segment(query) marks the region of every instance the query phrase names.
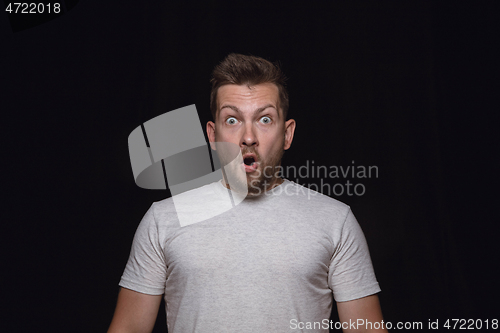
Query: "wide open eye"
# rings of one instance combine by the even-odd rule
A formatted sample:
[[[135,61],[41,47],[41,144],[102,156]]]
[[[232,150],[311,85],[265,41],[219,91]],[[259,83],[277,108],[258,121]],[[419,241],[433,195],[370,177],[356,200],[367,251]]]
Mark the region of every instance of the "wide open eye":
[[[260,121],[265,124],[269,124],[271,122],[271,118],[267,116],[265,116],[261,118]]]
[[[232,125],[236,124],[237,122],[236,118],[232,117],[231,117],[227,119],[226,122],[227,124]]]

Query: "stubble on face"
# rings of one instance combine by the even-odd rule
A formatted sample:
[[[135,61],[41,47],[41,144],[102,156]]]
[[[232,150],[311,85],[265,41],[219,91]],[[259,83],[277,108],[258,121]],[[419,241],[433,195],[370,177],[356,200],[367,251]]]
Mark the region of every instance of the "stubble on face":
[[[212,141],[219,142],[231,142],[238,147],[237,151],[243,157],[247,154],[253,154],[257,164],[253,170],[239,161],[234,160],[236,154],[228,154],[224,160],[223,152],[218,152],[221,164],[225,166],[223,171],[226,188],[228,178],[231,189],[241,193],[247,193],[247,197],[254,197],[262,194],[283,182],[281,178],[277,177],[280,170],[281,161],[285,148],[285,139],[282,132],[280,112],[277,107],[278,103],[278,89],[272,82],[251,87],[231,85],[222,86],[218,93],[219,103],[224,112],[221,119],[221,111],[219,110],[217,126],[221,126],[217,130],[212,122]],[[242,124],[233,123],[238,127],[230,127],[225,121],[230,117],[234,117],[247,124],[256,120],[260,115],[269,116],[274,123],[268,127],[263,123],[255,123],[255,130],[251,130],[242,138]],[[268,111],[264,110],[268,108],[273,108]]]
[[[217,150],[220,161],[223,168],[223,173],[226,186],[232,190],[242,193],[247,193],[247,197],[254,197],[258,196],[280,184],[282,180],[279,175],[281,164],[281,160],[284,153],[284,142],[282,142],[279,149],[277,150],[266,159],[263,159],[257,150],[251,147],[243,147],[241,150],[241,156],[248,154],[254,154],[258,163],[258,167],[254,172],[248,173],[241,171],[242,165],[234,157],[235,153],[223,152],[220,148]],[[227,179],[230,179],[229,186]]]
[[[249,153],[254,153],[257,157],[259,164],[258,168],[252,173],[246,174],[246,180],[248,191],[248,196],[253,197],[257,196],[280,184],[281,178],[277,177],[279,172],[279,168],[281,164],[281,160],[284,153],[284,142],[281,143],[280,149],[270,156],[265,160],[261,159],[258,153],[255,149],[247,148],[242,149],[242,155]]]

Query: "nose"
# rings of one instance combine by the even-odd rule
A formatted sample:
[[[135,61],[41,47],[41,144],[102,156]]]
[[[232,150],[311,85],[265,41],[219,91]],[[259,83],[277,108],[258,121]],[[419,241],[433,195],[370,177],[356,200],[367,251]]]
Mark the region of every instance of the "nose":
[[[258,145],[258,141],[253,128],[251,124],[246,124],[244,132],[241,141],[241,145],[244,146],[254,146]]]

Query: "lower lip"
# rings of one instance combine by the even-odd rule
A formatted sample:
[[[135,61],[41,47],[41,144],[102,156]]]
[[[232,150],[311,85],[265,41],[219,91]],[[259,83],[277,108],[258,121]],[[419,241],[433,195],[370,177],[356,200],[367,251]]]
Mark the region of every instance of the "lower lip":
[[[258,167],[258,163],[256,162],[255,162],[251,165],[247,165],[243,163],[243,165],[245,169],[246,173],[250,173],[256,171]]]

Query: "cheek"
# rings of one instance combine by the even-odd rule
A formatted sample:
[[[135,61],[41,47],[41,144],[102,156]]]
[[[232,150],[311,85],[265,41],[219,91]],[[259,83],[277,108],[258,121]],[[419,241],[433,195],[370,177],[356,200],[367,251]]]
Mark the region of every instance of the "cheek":
[[[278,135],[279,136],[275,136],[268,138],[266,138],[268,150],[267,148],[266,151],[267,160],[272,160],[276,158],[280,153],[283,149],[284,140],[284,136]]]
[[[219,130],[215,132],[215,137],[216,141],[225,142],[237,142],[238,140],[238,138],[237,131],[231,131],[227,130],[223,129],[225,130]]]
[[[268,137],[268,140],[273,147],[272,148],[273,150],[280,149],[284,141],[285,136],[286,135],[282,134],[273,133],[272,135]]]

